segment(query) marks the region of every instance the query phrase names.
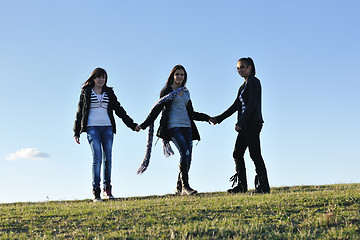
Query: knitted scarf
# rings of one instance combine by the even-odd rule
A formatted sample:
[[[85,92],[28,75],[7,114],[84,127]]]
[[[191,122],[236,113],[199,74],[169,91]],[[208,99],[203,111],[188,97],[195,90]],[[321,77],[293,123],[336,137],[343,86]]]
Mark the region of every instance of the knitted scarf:
[[[144,158],[138,170],[137,169],[137,174],[141,174],[146,171],[150,161],[152,147],[154,130],[154,123],[150,124],[152,125],[149,125],[148,135],[146,149]],[[171,101],[182,91],[186,91],[188,90],[184,87],[179,87],[179,88],[171,92],[158,100],[155,104],[152,109],[153,109],[157,106],[167,102]],[[169,141],[162,139],[163,147],[163,151],[165,156],[168,157],[174,154],[174,153],[170,145]]]

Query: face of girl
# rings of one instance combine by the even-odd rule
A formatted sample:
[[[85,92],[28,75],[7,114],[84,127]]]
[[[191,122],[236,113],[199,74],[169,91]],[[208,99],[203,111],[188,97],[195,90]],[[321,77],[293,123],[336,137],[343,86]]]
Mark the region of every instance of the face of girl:
[[[240,76],[245,78],[249,77],[249,76],[251,72],[251,67],[250,65],[248,66],[244,63],[242,61],[238,61],[237,64],[237,70]]]
[[[178,85],[176,86],[181,86],[183,82],[185,77],[185,73],[183,69],[179,69],[175,71],[174,76],[174,84]]]
[[[94,79],[95,87],[103,87],[106,81],[106,76],[104,75],[102,76],[97,77]]]

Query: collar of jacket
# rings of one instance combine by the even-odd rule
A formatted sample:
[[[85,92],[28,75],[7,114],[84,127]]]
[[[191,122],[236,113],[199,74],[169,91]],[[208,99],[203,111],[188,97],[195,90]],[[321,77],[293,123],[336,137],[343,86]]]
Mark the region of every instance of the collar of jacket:
[[[102,92],[109,92],[109,90],[112,90],[112,87],[104,86],[103,85]],[[84,90],[87,92],[90,92],[92,88],[90,85],[86,85],[88,86],[84,86],[83,89]]]

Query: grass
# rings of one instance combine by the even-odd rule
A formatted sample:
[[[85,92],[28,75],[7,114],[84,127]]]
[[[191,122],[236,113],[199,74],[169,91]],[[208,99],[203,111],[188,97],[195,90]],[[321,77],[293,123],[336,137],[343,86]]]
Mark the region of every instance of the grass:
[[[360,184],[340,184],[336,185],[280,187],[271,189],[271,194],[257,195],[251,193],[232,195],[223,192],[209,193],[202,193],[195,196],[176,196],[172,195],[117,199],[113,201],[94,203],[90,200],[29,203],[0,204],[0,239],[7,239],[123,239],[360,239]]]

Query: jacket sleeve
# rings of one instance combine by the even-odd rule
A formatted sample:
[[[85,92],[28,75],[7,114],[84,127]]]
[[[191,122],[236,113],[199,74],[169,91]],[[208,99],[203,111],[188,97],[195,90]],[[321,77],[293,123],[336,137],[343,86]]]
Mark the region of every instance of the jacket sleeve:
[[[248,100],[244,111],[241,115],[236,125],[240,126],[238,127],[243,127],[245,123],[246,122],[247,122],[251,115],[254,111],[256,107],[259,96],[261,89],[260,81],[256,78],[254,77],[247,83],[248,95]]]
[[[164,103],[154,106],[151,110],[151,111],[143,123],[141,124],[140,125],[142,129],[146,129],[148,126],[154,122],[162,110],[163,110],[166,103],[164,101]],[[160,98],[164,97],[166,95],[172,91],[172,89],[170,86],[165,89],[165,90],[160,93]]]
[[[113,107],[113,108],[117,116],[122,119],[122,120],[126,126],[133,130],[135,130],[137,124],[135,123],[134,123],[133,119],[129,116],[127,114],[125,110],[120,104],[117,99],[116,95],[115,94],[112,89],[113,100],[114,98]]]
[[[192,102],[190,99],[187,105],[187,109],[189,113],[190,112],[192,116],[193,120],[200,121],[209,121],[210,117],[210,116],[204,113],[202,113],[194,111],[193,107]]]
[[[74,133],[74,136],[79,137],[80,137],[81,122],[83,110],[84,101],[83,92],[85,90],[82,90],[79,101],[78,106],[78,111],[77,109],[75,120],[73,129]]]
[[[149,114],[143,123],[141,124],[140,125],[142,129],[146,129],[148,126],[154,122],[162,110],[163,110],[165,103],[161,103],[163,104],[159,104],[152,108],[151,112]]]
[[[238,96],[237,96],[233,104],[225,111],[221,114],[215,117],[218,123],[220,123],[224,120],[229,117],[238,110],[238,106],[239,102],[240,101]]]

